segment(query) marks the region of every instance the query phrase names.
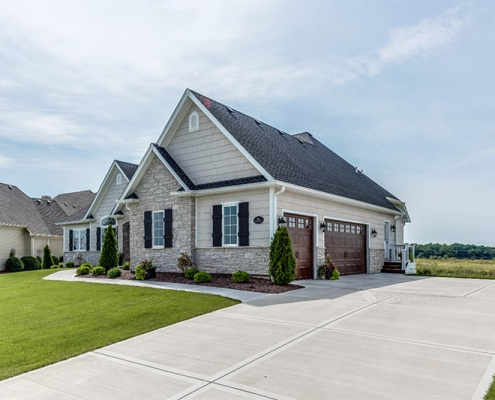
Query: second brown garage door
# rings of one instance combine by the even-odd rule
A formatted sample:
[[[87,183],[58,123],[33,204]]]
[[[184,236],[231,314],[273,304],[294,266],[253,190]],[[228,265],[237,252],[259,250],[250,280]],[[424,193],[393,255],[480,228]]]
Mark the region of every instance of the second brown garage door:
[[[330,256],[340,273],[344,275],[349,274],[355,274],[366,273],[366,226],[364,225],[340,221],[326,220],[327,227],[325,234],[325,253]]]

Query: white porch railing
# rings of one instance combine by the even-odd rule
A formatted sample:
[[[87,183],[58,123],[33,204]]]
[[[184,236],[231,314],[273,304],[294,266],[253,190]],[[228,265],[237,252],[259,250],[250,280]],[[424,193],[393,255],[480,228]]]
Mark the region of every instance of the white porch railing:
[[[391,261],[400,262],[402,263],[402,270],[406,270],[409,264],[413,264],[415,270],[415,245],[407,243],[403,245],[391,245],[390,254],[389,256]]]

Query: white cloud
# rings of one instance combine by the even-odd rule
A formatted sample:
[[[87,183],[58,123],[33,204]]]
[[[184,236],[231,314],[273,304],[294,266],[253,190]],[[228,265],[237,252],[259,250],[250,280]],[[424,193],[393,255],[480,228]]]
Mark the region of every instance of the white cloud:
[[[13,158],[0,154],[0,168],[6,168],[11,166],[14,165],[14,164],[16,160]]]

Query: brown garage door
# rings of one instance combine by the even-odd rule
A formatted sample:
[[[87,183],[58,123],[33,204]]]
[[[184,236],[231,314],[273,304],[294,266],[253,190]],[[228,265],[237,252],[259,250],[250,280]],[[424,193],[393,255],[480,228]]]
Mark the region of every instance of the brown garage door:
[[[297,261],[297,268],[296,279],[313,279],[313,218],[299,215],[285,214],[288,228],[291,239],[293,251]]]
[[[365,225],[331,220],[326,220],[327,228],[325,234],[325,249],[326,255],[329,255],[341,274],[353,274],[366,273],[366,229]]]

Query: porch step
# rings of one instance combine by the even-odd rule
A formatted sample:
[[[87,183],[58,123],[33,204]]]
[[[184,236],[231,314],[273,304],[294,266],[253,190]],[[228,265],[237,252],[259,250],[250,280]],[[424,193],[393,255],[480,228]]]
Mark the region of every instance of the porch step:
[[[381,270],[382,273],[392,273],[405,274],[405,272],[402,268],[402,263],[400,262],[385,261],[383,266]]]

